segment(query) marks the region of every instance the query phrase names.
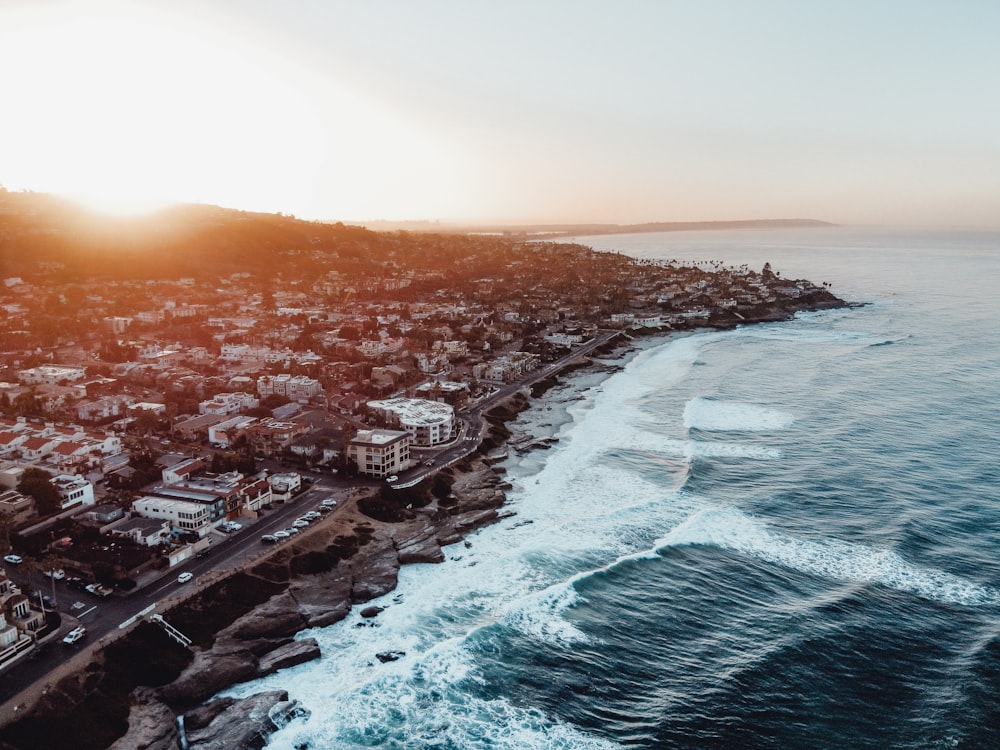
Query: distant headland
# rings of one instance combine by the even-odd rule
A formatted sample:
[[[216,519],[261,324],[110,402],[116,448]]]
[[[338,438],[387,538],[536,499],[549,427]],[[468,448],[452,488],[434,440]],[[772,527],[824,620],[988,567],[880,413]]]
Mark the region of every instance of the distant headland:
[[[722,221],[674,222],[651,222],[632,224],[595,223],[575,224],[505,224],[495,223],[473,224],[452,224],[429,221],[418,221],[404,222],[382,221],[355,222],[375,231],[452,232],[473,234],[481,233],[517,235],[536,235],[552,237],[690,231],[796,228],[817,228],[838,226],[833,223],[812,219],[794,219],[757,219]]]

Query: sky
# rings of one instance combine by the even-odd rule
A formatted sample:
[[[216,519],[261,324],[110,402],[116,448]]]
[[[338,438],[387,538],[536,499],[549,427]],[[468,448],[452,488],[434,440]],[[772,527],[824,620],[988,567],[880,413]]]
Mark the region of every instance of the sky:
[[[183,200],[332,221],[619,223],[787,218],[811,218],[846,224],[1000,228],[1000,3],[995,0],[884,0],[812,2],[772,0],[504,0],[0,0],[0,186],[71,195],[101,210],[132,213]]]

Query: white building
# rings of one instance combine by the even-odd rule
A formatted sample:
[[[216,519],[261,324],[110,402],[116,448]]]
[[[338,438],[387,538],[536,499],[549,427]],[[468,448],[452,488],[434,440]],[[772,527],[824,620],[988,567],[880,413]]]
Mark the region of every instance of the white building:
[[[194,501],[157,497],[143,497],[133,502],[133,511],[146,518],[159,519],[164,519],[170,522],[171,527],[184,531],[196,533],[200,536],[204,536],[210,532],[211,527],[210,523],[211,511],[210,506]]]
[[[221,448],[227,448],[249,427],[257,422],[257,418],[239,415],[208,427],[208,438],[211,446]]]
[[[376,430],[360,430],[347,448],[347,456],[356,463],[359,473],[380,478],[396,474],[409,466],[410,434],[402,431],[374,429]]]
[[[273,499],[287,500],[301,488],[301,478],[299,474],[290,471],[290,473],[276,474],[271,475],[267,478],[270,484]]]
[[[85,377],[85,368],[50,365],[44,365],[19,371],[18,376],[20,382],[26,384],[42,384],[57,385],[62,382],[75,382]]]
[[[223,415],[234,414],[244,410],[255,408],[260,404],[259,400],[251,394],[240,392],[222,393],[217,395],[211,400],[200,402],[199,407],[199,413],[204,414]]]
[[[93,506],[95,502],[94,487],[90,482],[80,477],[71,475],[59,475],[52,478],[51,482],[61,497],[60,508],[64,509],[79,504]]]
[[[371,401],[367,404],[368,408],[386,418],[394,425],[410,433],[412,444],[418,446],[434,446],[451,440],[455,424],[454,408],[448,404],[424,399],[394,398],[394,399]]]

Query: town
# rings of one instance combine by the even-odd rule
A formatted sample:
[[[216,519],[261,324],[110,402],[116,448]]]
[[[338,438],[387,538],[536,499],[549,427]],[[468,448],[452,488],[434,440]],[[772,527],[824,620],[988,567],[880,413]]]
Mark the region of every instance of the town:
[[[405,487],[431,474],[443,448],[479,438],[470,411],[478,404],[594,340],[789,318],[795,311],[843,305],[823,285],[784,279],[772,269],[728,268],[719,263],[652,263],[533,235],[384,232],[206,207],[182,207],[148,225],[97,227],[45,196],[0,192],[0,310],[0,632],[0,670],[19,662],[62,625],[56,604],[42,589],[22,586],[31,571],[67,581],[94,597],[122,596],[208,550],[213,540],[273,511],[319,478],[347,485]],[[295,526],[261,537],[264,544],[277,544],[294,533]]]

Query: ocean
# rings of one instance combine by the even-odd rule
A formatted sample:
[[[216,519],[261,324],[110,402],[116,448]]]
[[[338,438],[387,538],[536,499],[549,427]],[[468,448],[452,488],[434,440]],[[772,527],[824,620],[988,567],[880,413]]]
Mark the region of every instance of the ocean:
[[[606,749],[626,748],[1000,748],[1000,414],[1000,233],[834,228],[646,234],[576,238],[582,244],[639,257],[771,266],[783,276],[830,283],[835,294],[864,306],[800,315],[791,321],[641,340],[630,354],[556,388],[519,419],[514,430],[558,438],[551,449],[512,454],[506,463],[512,516],[447,549],[446,563],[404,567],[397,589],[374,603],[386,609],[370,621],[355,611],[342,623],[301,634],[318,638],[323,658],[226,691],[235,696],[282,688],[312,711],[272,735],[268,748]],[[376,654],[397,651],[399,660],[383,663]]]

